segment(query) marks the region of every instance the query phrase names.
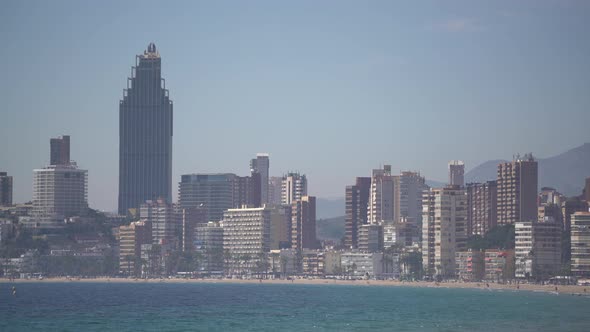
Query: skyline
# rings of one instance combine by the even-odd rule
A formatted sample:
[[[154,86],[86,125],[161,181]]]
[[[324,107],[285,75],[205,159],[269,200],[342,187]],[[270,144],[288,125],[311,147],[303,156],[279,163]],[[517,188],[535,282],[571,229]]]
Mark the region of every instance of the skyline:
[[[465,161],[467,171],[489,159],[509,159],[513,154],[531,152],[538,158],[548,157],[590,141],[585,125],[590,119],[588,85],[590,44],[580,32],[590,27],[583,19],[590,6],[576,2],[566,2],[574,7],[548,2],[535,5],[528,15],[518,16],[518,4],[514,15],[473,5],[463,8],[453,5],[420,16],[415,8],[373,2],[367,6],[345,3],[285,5],[237,4],[229,9],[219,5],[194,5],[177,17],[158,8],[142,8],[126,3],[118,14],[112,3],[92,17],[93,9],[70,2],[71,10],[81,15],[63,14],[69,21],[62,26],[53,22],[66,2],[49,6],[41,3],[27,18],[19,4],[2,14],[0,37],[5,40],[7,60],[0,67],[7,76],[0,85],[6,109],[11,109],[0,126],[1,170],[14,176],[14,202],[31,200],[32,171],[49,163],[49,138],[64,135],[72,136],[72,154],[80,167],[88,170],[90,207],[111,211],[116,210],[118,170],[117,128],[118,104],[135,55],[141,54],[150,41],[155,43],[162,56],[162,70],[176,110],[174,121],[172,195],[175,201],[181,174],[218,172],[249,173],[249,160],[259,152],[269,152],[271,177],[296,169],[310,177],[309,192],[320,198],[344,197],[345,186],[383,164],[391,164],[394,171],[417,170],[429,180],[446,181],[448,161],[456,158]],[[168,26],[152,26],[150,19],[161,13],[177,19]],[[490,137],[481,137],[480,123],[489,123]],[[431,144],[441,135],[448,135],[448,145]],[[203,48],[186,42],[194,32]],[[529,27],[539,27],[548,39],[532,38],[538,33]],[[77,21],[80,31],[61,31]],[[124,15],[126,9],[138,9],[135,18]],[[539,129],[551,129],[545,139],[539,139]],[[518,42],[529,41],[528,49],[518,50]],[[392,35],[402,48],[386,42]],[[555,19],[555,26],[543,26],[548,18]],[[246,8],[252,22],[239,15]],[[417,14],[422,21],[406,26]],[[199,13],[201,20],[192,20],[190,13]],[[395,10],[415,16],[391,15]],[[299,19],[309,19],[309,25],[301,26]],[[358,17],[358,29],[349,26]],[[445,52],[441,58],[428,52]],[[505,46],[504,54],[493,46]],[[493,135],[499,127],[504,135]],[[284,133],[292,140],[285,144]],[[26,98],[32,90],[36,98]],[[482,138],[476,144],[471,137]],[[559,141],[550,134],[559,134]],[[303,10],[313,6],[316,11]]]

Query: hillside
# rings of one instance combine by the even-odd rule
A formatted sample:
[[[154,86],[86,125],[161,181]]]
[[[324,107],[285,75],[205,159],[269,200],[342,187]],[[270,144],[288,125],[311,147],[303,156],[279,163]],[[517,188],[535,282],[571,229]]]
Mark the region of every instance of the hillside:
[[[338,242],[345,234],[345,219],[344,215],[343,216],[325,219],[318,219],[316,223],[316,228],[317,238],[320,240],[330,240]]]
[[[584,184],[585,178],[590,177],[590,142],[555,156],[543,159],[538,159],[539,169],[539,188],[544,187],[552,187],[556,189],[567,196],[581,195]],[[503,160],[492,160],[483,163],[466,173],[465,178],[467,182],[480,182],[497,179],[497,165]]]

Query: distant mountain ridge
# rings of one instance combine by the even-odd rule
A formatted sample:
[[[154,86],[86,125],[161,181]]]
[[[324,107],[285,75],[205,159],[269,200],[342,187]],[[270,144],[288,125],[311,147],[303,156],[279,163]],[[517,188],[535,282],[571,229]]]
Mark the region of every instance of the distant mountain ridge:
[[[581,195],[586,178],[590,176],[590,143],[586,143],[582,145],[552,157],[541,159],[537,159],[539,170],[539,189],[543,187],[552,187],[567,196],[572,196]],[[469,171],[465,175],[465,182],[482,182],[497,179],[497,165],[506,160],[491,160],[483,163]]]

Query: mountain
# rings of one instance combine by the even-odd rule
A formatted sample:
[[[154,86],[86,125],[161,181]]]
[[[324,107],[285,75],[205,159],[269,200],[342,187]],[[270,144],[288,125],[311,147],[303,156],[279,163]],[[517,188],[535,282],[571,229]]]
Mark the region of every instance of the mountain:
[[[318,219],[316,222],[316,232],[318,240],[330,240],[338,242],[344,237],[345,233],[345,219],[344,215],[339,217],[336,217],[324,219]]]
[[[539,188],[546,187],[553,187],[566,196],[581,195],[586,177],[590,177],[590,143],[586,143],[582,145],[555,156],[538,160],[539,174]],[[483,163],[466,173],[465,178],[466,182],[481,182],[489,180],[495,180],[497,177],[497,165],[504,160],[491,160]]]

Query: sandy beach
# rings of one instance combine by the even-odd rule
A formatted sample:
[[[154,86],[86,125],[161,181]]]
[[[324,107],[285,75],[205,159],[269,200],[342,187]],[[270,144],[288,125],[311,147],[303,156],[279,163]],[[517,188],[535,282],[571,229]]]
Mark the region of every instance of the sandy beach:
[[[557,294],[585,295],[590,296],[590,287],[586,286],[570,285],[559,285],[515,284],[502,284],[479,282],[444,282],[440,283],[430,282],[409,282],[390,280],[343,280],[321,279],[295,279],[291,280],[279,279],[182,279],[175,278],[169,279],[146,279],[108,278],[104,277],[96,278],[69,278],[61,277],[59,278],[45,278],[41,280],[35,279],[16,279],[10,280],[6,278],[0,278],[0,283],[50,283],[61,282],[84,283],[94,283],[98,282],[103,283],[223,283],[246,284],[282,284],[335,285],[376,286],[443,288],[462,288],[517,291],[528,291],[545,292]]]

